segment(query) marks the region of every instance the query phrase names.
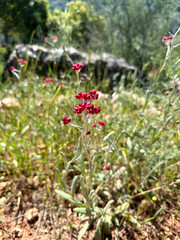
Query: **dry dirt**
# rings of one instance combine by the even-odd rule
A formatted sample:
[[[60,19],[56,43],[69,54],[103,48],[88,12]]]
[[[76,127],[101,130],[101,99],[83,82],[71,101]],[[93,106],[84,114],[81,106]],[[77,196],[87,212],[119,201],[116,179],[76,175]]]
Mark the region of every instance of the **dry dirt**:
[[[53,186],[49,186],[48,191],[46,186],[39,183],[38,178],[34,177],[33,181],[28,181],[24,176],[24,178],[11,181],[6,181],[6,179],[0,180],[0,240],[59,240],[57,239],[66,240],[74,240],[78,239],[78,232],[85,222],[78,218],[78,216],[72,211],[72,207],[65,202],[63,202],[58,198],[54,192]],[[140,228],[133,226],[128,225],[130,224],[124,222],[117,231],[112,230],[112,236],[105,239],[124,240],[180,240],[180,212],[177,211],[180,209],[180,203],[173,201],[168,201],[163,202],[164,208],[161,212],[153,221],[149,221],[148,224],[144,225]],[[84,238],[93,240],[95,231],[95,225],[88,231]],[[147,218],[145,211],[137,218],[141,222]]]

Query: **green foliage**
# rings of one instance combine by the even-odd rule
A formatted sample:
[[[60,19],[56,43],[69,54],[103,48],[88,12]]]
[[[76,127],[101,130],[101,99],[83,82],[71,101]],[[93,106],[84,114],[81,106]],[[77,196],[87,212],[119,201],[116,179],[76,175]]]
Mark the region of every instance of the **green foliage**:
[[[59,31],[63,38],[64,33],[67,37],[68,35],[69,40],[74,46],[79,47],[86,50],[94,50],[92,49],[100,47],[101,43],[106,36],[105,25],[105,21],[103,17],[99,15],[94,11],[93,7],[82,1],[77,0],[72,2],[67,3],[67,11],[63,12],[59,10],[55,10],[51,14],[49,18],[49,29]],[[99,41],[99,45],[97,42],[97,37]],[[95,43],[96,40],[96,45]]]
[[[167,0],[157,0],[153,1],[139,0],[133,1],[135,0],[113,0],[95,1],[91,0],[90,2],[94,5],[96,10],[99,10],[99,13],[105,16],[107,27],[108,35],[109,37],[107,42],[106,49],[114,54],[122,56],[127,60],[134,63],[136,65],[141,68],[146,64],[148,68],[147,70],[152,68],[152,61],[162,52],[156,49],[159,49],[159,47],[162,35],[166,34],[168,30],[176,31],[179,25],[179,14],[176,9],[177,9],[179,2],[176,0],[171,1]],[[157,65],[162,63],[159,62]]]
[[[2,32],[13,35],[13,36],[18,38],[22,41],[25,42],[29,42],[32,35],[34,31],[36,31],[39,26],[40,30],[39,34],[42,34],[42,32],[47,32],[46,24],[48,16],[48,1],[46,0],[32,0],[34,1],[28,0],[15,0],[17,1],[11,0],[2,0],[0,3],[0,18],[2,25]],[[35,35],[37,39],[39,37],[42,41],[42,36]]]

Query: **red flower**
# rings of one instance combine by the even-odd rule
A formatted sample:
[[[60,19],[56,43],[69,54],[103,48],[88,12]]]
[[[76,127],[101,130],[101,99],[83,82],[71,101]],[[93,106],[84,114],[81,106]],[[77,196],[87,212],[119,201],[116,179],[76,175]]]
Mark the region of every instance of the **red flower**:
[[[18,59],[17,62],[22,63],[23,59]]]
[[[48,37],[44,37],[44,40],[47,41],[48,39]]]
[[[51,39],[56,40],[60,37],[57,36],[51,36]]]
[[[11,72],[14,72],[15,67],[13,66],[11,66],[10,69]]]
[[[105,168],[105,170],[110,170],[110,166],[108,165],[106,165]]]
[[[64,125],[66,125],[70,123],[71,122],[71,118],[67,118],[65,115],[62,119]]]
[[[82,69],[83,65],[79,63],[77,63],[73,65],[72,68],[73,71],[77,71],[81,69]]]
[[[22,63],[24,66],[27,62],[27,61],[22,59],[18,59],[17,61],[18,63]]]
[[[43,80],[46,82],[53,82],[54,80],[50,78],[47,78],[47,77]]]
[[[86,110],[88,114],[93,114],[91,115],[96,114],[97,114],[101,112],[101,110],[100,106],[95,107],[93,104],[85,103],[80,103],[78,106],[77,104],[73,112],[79,114],[80,114],[85,110]]]
[[[162,41],[167,47],[169,45],[172,39],[172,35],[173,37],[172,33],[171,36],[168,37],[164,36],[162,37]]]
[[[93,127],[96,127],[97,125],[98,124],[93,124]]]
[[[99,124],[102,126],[105,126],[105,122],[102,120],[100,122],[99,120]]]
[[[87,130],[86,135],[90,135],[91,133],[92,132],[88,131]]]
[[[70,148],[72,151],[74,149],[74,145],[73,144]]]
[[[172,36],[168,37],[163,36],[162,39],[163,42],[167,40],[172,40]]]
[[[43,102],[41,100],[40,105],[41,106],[43,106]]]
[[[91,91],[88,93],[83,93],[79,92],[75,97],[76,97],[76,99],[80,100],[84,100],[84,102],[90,101],[90,102],[94,100],[97,100],[99,98],[99,94],[95,92],[97,91],[94,90],[92,91]]]

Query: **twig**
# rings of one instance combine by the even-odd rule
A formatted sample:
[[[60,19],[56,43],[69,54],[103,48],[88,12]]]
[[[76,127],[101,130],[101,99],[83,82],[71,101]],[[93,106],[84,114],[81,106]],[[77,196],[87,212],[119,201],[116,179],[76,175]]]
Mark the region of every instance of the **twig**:
[[[35,204],[31,203],[23,203],[24,206],[35,206],[39,208],[44,208],[44,204],[39,204],[33,203]],[[46,208],[49,208],[47,209],[51,208],[55,210],[59,209],[59,207],[51,206],[50,207],[46,206]],[[69,208],[61,208],[61,212],[66,210],[67,209]],[[16,203],[16,201],[13,201],[13,203]],[[2,208],[6,207],[7,206],[3,206]],[[9,205],[8,203],[7,207]]]
[[[0,210],[2,208],[6,208],[11,204],[10,201],[7,205],[1,206],[0,205]]]
[[[44,211],[40,216],[38,225],[37,226],[37,227],[33,240],[35,240],[37,236],[41,223],[42,218],[44,214]]]
[[[49,214],[51,226],[52,228],[54,224],[53,225],[52,214],[51,207],[50,209],[50,216]]]
[[[11,222],[16,220],[27,215],[29,213],[25,213],[25,214],[18,216],[7,222],[7,223],[11,223]]]
[[[47,205],[45,205],[45,210],[43,218],[44,221],[46,222],[47,209]]]
[[[154,188],[148,190],[137,194],[131,197],[131,199],[133,199],[139,196],[144,195],[147,193],[155,191],[167,186],[169,186],[169,187],[175,184],[180,183],[180,179],[177,180],[168,184],[165,184],[161,186]]]

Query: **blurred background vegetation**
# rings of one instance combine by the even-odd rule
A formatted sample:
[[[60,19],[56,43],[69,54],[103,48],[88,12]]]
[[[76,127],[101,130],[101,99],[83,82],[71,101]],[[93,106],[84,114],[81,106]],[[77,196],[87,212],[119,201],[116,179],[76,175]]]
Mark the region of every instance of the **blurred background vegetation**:
[[[154,68],[158,68],[164,59],[165,49],[161,41],[161,36],[165,35],[169,35],[168,32],[174,33],[180,24],[180,6],[178,0],[100,0],[72,1],[64,0],[60,1],[56,0],[1,0],[0,5],[0,26],[1,60],[7,60],[8,55],[15,43],[32,43],[41,44],[46,36],[56,35],[60,37],[61,43],[67,46],[72,46],[81,50],[91,52],[108,52],[118,56],[123,57],[129,62],[134,64],[138,67],[146,72],[150,71]],[[7,49],[2,48],[3,44]]]

